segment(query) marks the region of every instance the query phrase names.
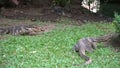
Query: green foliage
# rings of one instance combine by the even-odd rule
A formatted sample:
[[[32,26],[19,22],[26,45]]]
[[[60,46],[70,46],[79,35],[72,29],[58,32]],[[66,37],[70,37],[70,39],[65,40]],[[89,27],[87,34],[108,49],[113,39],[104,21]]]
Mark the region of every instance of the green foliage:
[[[112,2],[116,2],[120,0],[100,0],[101,3],[105,3]]]
[[[11,0],[0,0],[0,7],[11,7],[12,5],[12,4]]]
[[[0,0],[0,5],[5,3],[4,0]]]
[[[52,5],[55,6],[62,6],[63,7],[69,4],[70,4],[70,0],[53,0]]]
[[[3,0],[0,0],[1,3]]]
[[[116,12],[115,15],[114,22],[113,22],[115,26],[116,30],[116,32],[120,33],[120,14],[119,16]]]
[[[106,16],[114,17],[114,12],[116,12],[120,14],[120,10],[119,6],[118,8],[119,4],[111,4],[107,3],[109,4],[102,4],[100,7],[100,13],[101,13]],[[110,12],[107,12],[108,11]]]

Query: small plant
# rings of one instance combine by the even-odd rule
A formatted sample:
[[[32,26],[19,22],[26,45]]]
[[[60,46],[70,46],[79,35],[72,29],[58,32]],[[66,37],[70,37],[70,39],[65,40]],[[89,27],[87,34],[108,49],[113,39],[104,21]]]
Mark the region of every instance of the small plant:
[[[119,16],[116,12],[115,15],[115,17],[113,23],[115,26],[116,32],[120,34],[120,14]]]

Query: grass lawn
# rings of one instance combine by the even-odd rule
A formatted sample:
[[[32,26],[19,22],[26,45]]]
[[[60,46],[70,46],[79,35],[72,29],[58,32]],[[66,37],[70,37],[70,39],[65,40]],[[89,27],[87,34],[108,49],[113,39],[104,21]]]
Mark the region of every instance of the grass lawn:
[[[80,64],[84,62],[85,62],[85,60],[81,58],[78,54],[79,53],[75,53],[71,50],[75,43],[76,44],[79,39],[84,37],[91,36],[100,36],[105,34],[109,32],[110,31],[114,31],[112,24],[100,23],[95,24],[90,23],[82,25],[83,26],[72,25],[70,20],[64,20],[62,21],[58,21],[60,22],[56,23],[56,28],[49,32],[40,34],[41,35],[33,36],[15,36],[7,35],[8,38],[1,40],[0,41],[0,68],[79,68],[81,67],[79,66],[73,66],[73,64]],[[120,53],[115,52],[109,47],[104,47],[103,44],[98,44],[98,48],[96,51],[95,49],[93,53],[87,53],[87,55],[91,57],[93,61],[91,64],[80,68],[119,68],[120,68]],[[39,20],[38,22],[35,23],[39,23]]]

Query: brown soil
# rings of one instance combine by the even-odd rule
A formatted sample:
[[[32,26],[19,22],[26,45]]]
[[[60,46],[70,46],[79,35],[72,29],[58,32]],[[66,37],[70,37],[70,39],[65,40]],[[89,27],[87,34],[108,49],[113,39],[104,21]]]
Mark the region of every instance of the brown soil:
[[[110,22],[111,20],[111,19],[107,17],[102,15],[103,14],[97,14],[91,13],[85,9],[81,7],[80,6],[80,5],[77,6],[76,4],[74,7],[73,5],[70,9],[70,11],[64,10],[63,10],[65,13],[65,15],[59,15],[54,12],[52,12],[53,9],[49,7],[35,8],[6,8],[8,9],[3,8],[1,14],[2,17],[14,19],[24,19],[22,20],[27,19],[38,20],[38,19],[42,21],[55,21],[60,18],[63,17],[69,18],[75,20],[80,22],[78,23],[83,23],[85,21],[97,21],[97,22],[101,21],[105,21]]]
[[[49,4],[53,1],[49,0],[44,0],[46,1],[35,1],[36,3],[31,5],[29,4],[30,5],[25,4],[27,5],[22,4],[22,1],[21,3],[22,5],[21,6],[19,5],[13,8],[9,8],[1,7],[0,10],[1,8],[0,12],[1,10],[0,15],[0,27],[2,27],[14,25],[19,25],[34,24],[34,21],[38,20],[43,21],[50,21],[55,22],[61,18],[67,18],[77,21],[77,25],[82,24],[80,23],[85,23],[87,21],[93,21],[98,22],[102,21],[111,22],[112,20],[112,19],[108,17],[101,14],[96,13],[98,14],[96,14],[92,13],[80,6],[81,5],[81,1],[77,0],[75,0],[71,1],[71,5],[70,8],[64,7],[66,8],[61,7],[63,12],[64,12],[64,15],[60,14],[62,15],[60,15],[55,12],[53,12],[53,8],[49,7],[52,6]],[[22,21],[10,21],[9,19],[20,19]],[[25,19],[30,20],[26,22],[26,21],[23,20],[27,20]],[[27,3],[26,0],[25,3]],[[8,19],[6,18],[10,18]],[[38,5],[35,5],[36,4]],[[2,23],[3,22],[5,23]]]
[[[14,27],[25,26],[35,26],[35,27],[40,29],[35,29],[35,34],[32,35],[38,35],[40,33],[48,32],[55,28],[56,24],[54,23],[42,24],[38,24],[33,21],[29,20],[17,20],[4,18],[1,18],[0,21],[0,28],[2,29],[6,29]],[[0,39],[4,39],[3,35],[0,35]],[[28,27],[31,28],[33,27]],[[29,35],[28,33],[27,35]],[[33,32],[34,32],[34,31],[33,30]],[[30,31],[30,33],[31,33],[31,32]],[[2,34],[2,33],[1,32],[1,34]]]

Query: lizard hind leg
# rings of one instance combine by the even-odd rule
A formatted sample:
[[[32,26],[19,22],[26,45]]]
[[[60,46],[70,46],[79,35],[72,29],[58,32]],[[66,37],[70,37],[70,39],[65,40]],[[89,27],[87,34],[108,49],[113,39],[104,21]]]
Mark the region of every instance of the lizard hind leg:
[[[79,50],[79,52],[80,56],[86,60],[86,62],[81,64],[74,64],[74,66],[82,66],[90,64],[92,61],[92,59],[85,55],[85,50]]]
[[[86,65],[87,65],[91,63],[92,61],[92,59],[90,57],[89,60],[88,60],[83,64]]]
[[[85,59],[86,61],[84,64],[86,65],[91,63],[92,61],[93,60],[89,57],[85,55],[85,50],[80,50],[79,52],[81,57]]]

